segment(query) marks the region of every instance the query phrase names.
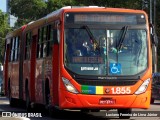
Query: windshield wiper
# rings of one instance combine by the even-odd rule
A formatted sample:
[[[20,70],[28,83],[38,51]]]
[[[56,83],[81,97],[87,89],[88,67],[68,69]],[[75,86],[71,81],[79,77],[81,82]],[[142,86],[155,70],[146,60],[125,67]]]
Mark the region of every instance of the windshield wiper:
[[[124,41],[125,36],[128,30],[128,26],[124,26],[122,29],[122,33],[118,44],[116,47],[117,48],[117,52],[119,52],[121,48]]]
[[[85,28],[89,36],[93,43],[93,45],[97,46],[96,47],[95,50],[100,50],[100,49],[99,45],[91,31],[87,25],[83,26],[83,28]]]

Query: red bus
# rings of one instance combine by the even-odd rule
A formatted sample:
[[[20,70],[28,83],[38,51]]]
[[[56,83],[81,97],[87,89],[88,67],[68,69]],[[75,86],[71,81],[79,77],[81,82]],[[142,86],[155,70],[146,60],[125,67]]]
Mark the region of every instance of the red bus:
[[[125,113],[131,113],[131,108],[140,108],[147,109],[150,105],[152,74],[152,45],[154,45],[154,38],[152,41],[150,36],[151,34],[147,15],[144,11],[127,9],[98,7],[82,7],[78,8],[74,7],[64,7],[42,18],[27,25],[24,30],[20,29],[20,32],[14,31],[6,36],[6,52],[4,66],[5,94],[8,91],[10,99],[10,104],[17,102],[18,99],[26,101],[27,110],[35,103],[41,104],[62,109],[96,110],[107,109],[116,109],[120,112]],[[14,42],[18,39],[22,46],[17,47],[16,42]],[[20,35],[20,39],[16,38]]]
[[[22,63],[23,61],[19,58],[23,57],[20,53],[20,52],[23,48],[22,47],[23,42],[22,39],[22,33],[26,26],[25,25],[20,28],[12,32],[7,34],[5,43],[6,47],[5,45],[4,63],[4,68],[3,72],[4,80],[4,90],[5,94],[9,96],[10,101],[13,101],[13,99],[23,99],[21,94],[23,93],[21,92],[19,92],[23,89],[22,84],[22,79],[20,75],[22,70],[21,67],[23,63]],[[13,105],[13,102],[11,102],[11,105]],[[11,97],[14,96],[13,98]]]

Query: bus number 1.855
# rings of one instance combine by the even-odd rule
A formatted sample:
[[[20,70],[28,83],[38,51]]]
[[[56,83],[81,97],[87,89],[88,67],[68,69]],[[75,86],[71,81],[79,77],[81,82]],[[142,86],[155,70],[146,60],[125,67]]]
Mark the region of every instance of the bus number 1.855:
[[[130,94],[131,92],[131,91],[130,87],[113,87],[112,89],[111,87],[112,94]]]

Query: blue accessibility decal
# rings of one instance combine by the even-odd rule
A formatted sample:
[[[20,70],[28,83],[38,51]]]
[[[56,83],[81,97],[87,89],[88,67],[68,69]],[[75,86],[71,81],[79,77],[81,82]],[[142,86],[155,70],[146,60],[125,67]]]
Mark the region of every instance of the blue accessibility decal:
[[[121,74],[121,64],[119,63],[110,63],[110,67],[109,65],[110,69],[110,74]]]

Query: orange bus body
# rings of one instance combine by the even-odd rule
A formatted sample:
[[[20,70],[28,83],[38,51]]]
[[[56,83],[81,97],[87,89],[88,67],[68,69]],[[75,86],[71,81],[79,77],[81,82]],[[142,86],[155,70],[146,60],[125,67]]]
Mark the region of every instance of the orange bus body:
[[[10,81],[11,91],[11,97],[18,99],[26,100],[27,89],[29,90],[29,94],[30,102],[44,104],[44,105],[49,104],[53,106],[57,106],[61,109],[96,109],[129,108],[149,108],[150,104],[151,91],[152,71],[152,58],[150,38],[148,19],[146,13],[140,10],[121,9],[115,8],[105,8],[102,7],[98,8],[63,8],[52,13],[43,18],[36,21],[27,25],[23,32],[21,29],[13,32],[15,34],[7,35],[6,40],[7,41],[16,36],[20,36],[22,44],[22,50],[19,52],[22,60],[22,65],[19,61],[15,62],[9,62],[9,57],[11,54],[9,44],[10,46],[11,42],[6,42],[6,57],[4,63],[5,94],[7,95],[8,87],[8,81]],[[147,43],[148,50],[147,56],[148,66],[144,73],[139,78],[135,84],[131,85],[85,85],[88,87],[93,87],[97,90],[97,94],[83,94],[82,89],[85,84],[81,84],[77,82],[74,78],[68,71],[65,66],[64,50],[65,38],[64,34],[65,24],[65,13],[69,12],[73,12],[78,13],[89,12],[118,13],[127,13],[144,14],[146,19]],[[51,31],[57,30],[58,42],[53,42],[49,43],[52,44],[51,48],[44,47],[48,43],[43,43],[43,49],[39,43],[39,39],[44,39],[50,41],[50,37],[45,37],[51,32],[45,32],[48,34],[46,36],[40,35],[42,31]],[[73,93],[68,91],[64,85],[63,78],[67,79],[74,87],[78,93]],[[150,79],[149,84],[147,87],[145,92],[137,95],[135,93],[139,88],[147,79]],[[125,90],[129,88],[130,92],[129,94],[114,94],[112,92],[118,88],[120,90]],[[26,42],[28,38],[26,36],[30,34],[31,33],[30,39],[30,43],[29,47],[26,47]],[[51,54],[47,56],[50,53],[46,53],[42,51],[50,48]],[[25,58],[25,55],[29,48],[29,58]],[[108,78],[113,79],[115,78],[104,76],[100,79]],[[20,78],[19,72],[21,69],[22,77]],[[49,94],[50,103],[47,102]],[[114,90],[107,92],[105,91],[110,89]],[[115,101],[106,101],[111,99]],[[40,52],[36,52],[41,48]],[[52,39],[57,39],[53,37]],[[22,85],[18,84],[21,83]],[[105,103],[110,102],[112,103]]]

